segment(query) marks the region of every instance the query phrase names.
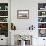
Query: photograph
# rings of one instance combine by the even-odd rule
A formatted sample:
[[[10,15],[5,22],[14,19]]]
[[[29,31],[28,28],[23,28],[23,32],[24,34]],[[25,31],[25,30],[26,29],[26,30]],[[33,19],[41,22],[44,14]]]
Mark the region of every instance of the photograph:
[[[29,19],[29,10],[17,10],[17,19]]]

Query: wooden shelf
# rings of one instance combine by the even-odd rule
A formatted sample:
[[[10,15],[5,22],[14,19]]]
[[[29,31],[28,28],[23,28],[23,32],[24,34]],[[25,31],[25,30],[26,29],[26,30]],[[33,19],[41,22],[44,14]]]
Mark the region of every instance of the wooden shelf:
[[[40,11],[45,11],[46,13],[46,10],[37,10]]]
[[[46,28],[37,28],[40,29],[46,29]]]
[[[0,10],[1,11],[9,11],[7,10]]]
[[[1,23],[9,23],[7,22],[0,22]]]
[[[46,15],[42,16],[37,16],[40,17],[46,17]]]
[[[40,23],[46,23],[46,22],[37,22]]]
[[[9,17],[7,16],[0,16],[1,17]]]

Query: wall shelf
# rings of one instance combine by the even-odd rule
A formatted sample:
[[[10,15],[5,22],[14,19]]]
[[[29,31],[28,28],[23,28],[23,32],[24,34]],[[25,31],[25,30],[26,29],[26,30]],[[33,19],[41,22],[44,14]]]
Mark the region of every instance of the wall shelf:
[[[9,23],[7,22],[0,22],[1,23]]]
[[[9,11],[7,10],[0,10],[1,11]]]
[[[1,35],[5,35],[5,37],[8,37],[8,3],[0,3],[0,28],[1,32],[0,30],[0,35],[3,34]]]
[[[46,22],[37,22],[40,23],[46,23]]]
[[[40,17],[46,17],[46,15],[42,16],[37,16]]]
[[[46,10],[37,10],[40,11],[46,11]]]
[[[40,29],[46,29],[46,28],[37,28]]]
[[[38,33],[39,31],[38,36],[41,37],[46,37],[46,3],[39,3],[38,6]]]
[[[7,16],[0,16],[1,17],[9,17]]]

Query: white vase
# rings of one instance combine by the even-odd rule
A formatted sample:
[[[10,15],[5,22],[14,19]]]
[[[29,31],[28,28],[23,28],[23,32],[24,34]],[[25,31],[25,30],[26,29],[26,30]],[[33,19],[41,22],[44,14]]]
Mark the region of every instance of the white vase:
[[[25,41],[23,40],[21,40],[21,46],[25,46]]]

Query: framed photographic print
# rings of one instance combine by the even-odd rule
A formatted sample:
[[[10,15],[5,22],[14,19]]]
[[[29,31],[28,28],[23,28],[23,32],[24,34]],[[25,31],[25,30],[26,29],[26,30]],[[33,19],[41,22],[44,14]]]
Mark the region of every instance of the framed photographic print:
[[[17,19],[29,19],[29,10],[17,10]]]

